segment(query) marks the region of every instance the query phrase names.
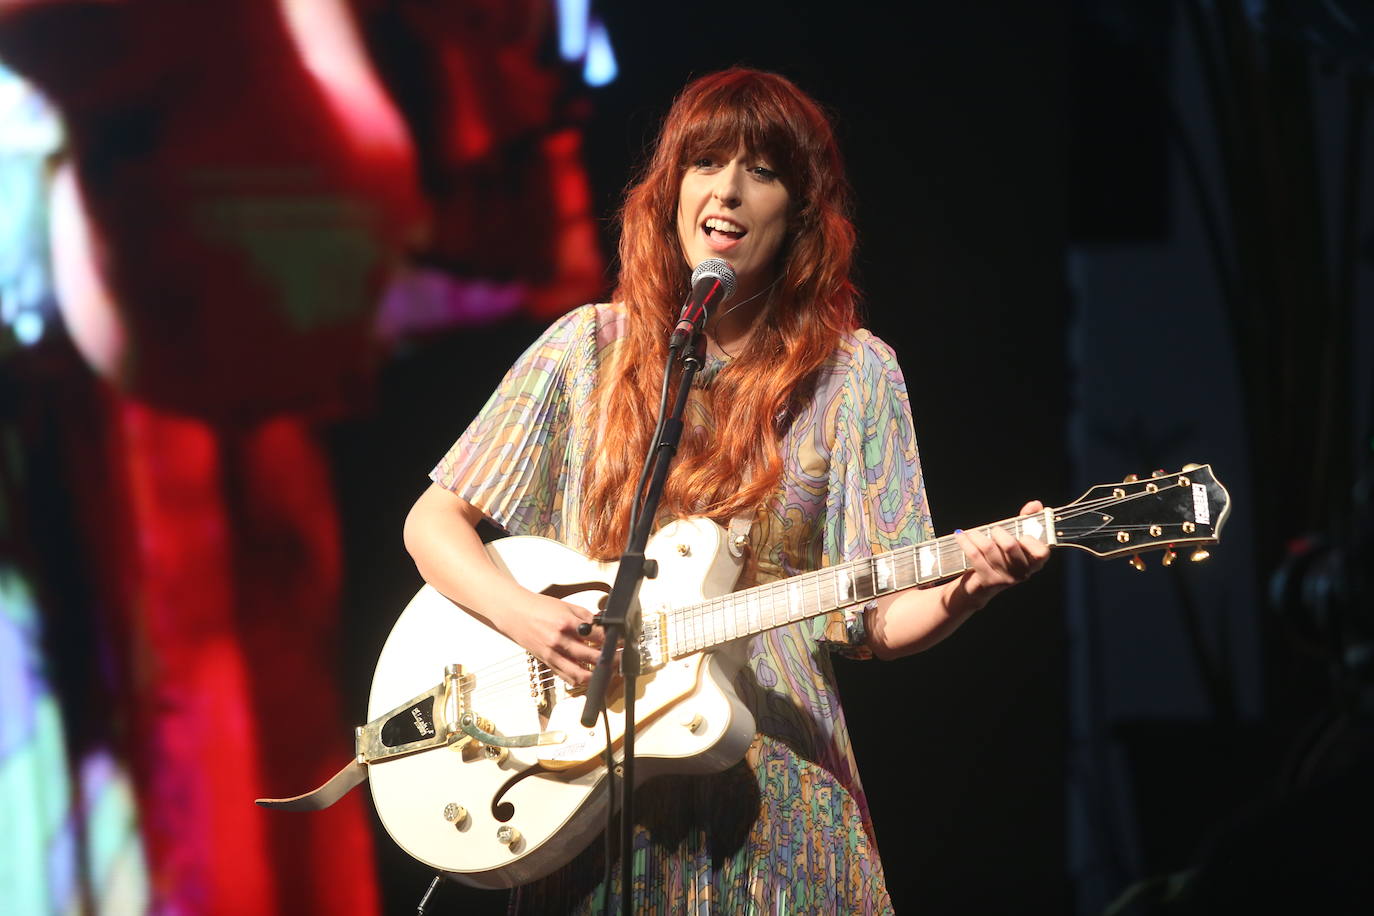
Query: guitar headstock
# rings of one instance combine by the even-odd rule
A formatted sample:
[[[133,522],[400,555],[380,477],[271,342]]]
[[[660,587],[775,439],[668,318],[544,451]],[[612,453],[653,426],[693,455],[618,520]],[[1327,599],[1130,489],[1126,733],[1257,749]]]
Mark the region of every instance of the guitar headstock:
[[[1074,502],[1053,511],[1055,540],[1058,545],[1074,546],[1101,557],[1139,554],[1147,551],[1166,550],[1165,565],[1173,562],[1176,546],[1198,545],[1191,558],[1204,560],[1207,554],[1202,545],[1216,543],[1230,508],[1230,496],[1213,474],[1210,465],[1187,464],[1178,472],[1157,471],[1145,479],[1132,475],[1121,483],[1093,486]],[[1144,564],[1135,556],[1131,563],[1139,569]]]

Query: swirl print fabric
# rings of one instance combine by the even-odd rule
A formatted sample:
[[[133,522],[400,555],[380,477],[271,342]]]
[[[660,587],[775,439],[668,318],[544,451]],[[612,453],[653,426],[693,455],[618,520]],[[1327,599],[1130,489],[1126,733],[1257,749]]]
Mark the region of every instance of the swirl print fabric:
[[[864,656],[862,615],[839,612],[780,627],[751,638],[735,688],[756,719],[757,734],[744,760],[724,773],[659,777],[643,785],[636,797],[633,897],[637,913],[886,913],[891,911],[870,818],[837,692],[828,649]],[[932,533],[904,379],[891,348],[863,329],[846,335],[793,410],[783,431],[784,471],[773,496],[758,510],[751,533],[751,557],[738,587],[758,584],[926,540]],[[625,314],[613,305],[580,307],[561,318],[516,361],[478,416],[432,471],[432,479],[474,505],[510,534],[543,536],[579,547],[583,470],[595,452],[595,375],[613,356],[624,328]],[[511,906],[514,913],[596,913],[605,906],[603,841],[599,839],[561,871],[514,891]],[[711,430],[715,425],[700,391],[694,391],[685,422]],[[622,885],[615,851],[608,903],[618,910]]]

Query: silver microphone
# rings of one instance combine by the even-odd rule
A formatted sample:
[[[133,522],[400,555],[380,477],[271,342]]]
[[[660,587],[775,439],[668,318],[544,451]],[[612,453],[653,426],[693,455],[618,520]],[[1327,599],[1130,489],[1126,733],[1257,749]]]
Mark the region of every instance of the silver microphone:
[[[669,349],[678,349],[699,332],[706,322],[710,310],[732,295],[736,286],[736,277],[733,269],[728,262],[719,258],[709,258],[696,265],[691,277],[692,291],[683,307],[679,320],[670,337]]]

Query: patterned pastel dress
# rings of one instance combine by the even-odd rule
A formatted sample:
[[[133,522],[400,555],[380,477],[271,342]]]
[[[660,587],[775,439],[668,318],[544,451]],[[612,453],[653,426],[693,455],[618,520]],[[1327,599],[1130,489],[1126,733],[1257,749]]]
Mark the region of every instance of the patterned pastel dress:
[[[722,774],[657,777],[637,793],[633,893],[636,913],[888,913],[891,909],[868,810],[839,701],[828,649],[860,651],[862,614],[836,614],[785,626],[754,637],[735,689],[757,719],[757,735],[744,760]],[[925,540],[931,533],[904,380],[890,348],[865,330],[847,335],[819,373],[807,401],[795,406],[784,433],[784,472],[775,495],[759,510],[751,534],[751,559],[739,586],[757,584]],[[512,367],[481,413],[430,474],[435,481],[470,502],[511,534],[540,535],[578,546],[583,473],[595,449],[593,404],[595,375],[619,343],[625,319],[617,307],[602,305],[581,307],[558,320]],[[598,839],[567,867],[512,894],[513,913],[598,913],[603,911],[603,841]],[[713,429],[712,419],[697,397],[689,403],[687,422]],[[616,855],[609,906],[618,913],[621,883]],[[702,374],[713,375],[725,364],[712,359]]]

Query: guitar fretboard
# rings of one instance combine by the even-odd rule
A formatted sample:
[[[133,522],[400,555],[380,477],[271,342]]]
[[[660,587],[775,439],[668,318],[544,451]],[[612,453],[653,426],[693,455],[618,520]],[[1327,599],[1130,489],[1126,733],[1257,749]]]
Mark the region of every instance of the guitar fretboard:
[[[666,622],[671,657],[680,657],[763,631],[869,601],[888,594],[950,578],[971,568],[954,535],[947,536],[728,594],[669,611]],[[1004,520],[975,530],[983,533],[998,527],[1016,537],[1027,536],[1053,545],[1053,537],[1046,525],[1047,513]]]

